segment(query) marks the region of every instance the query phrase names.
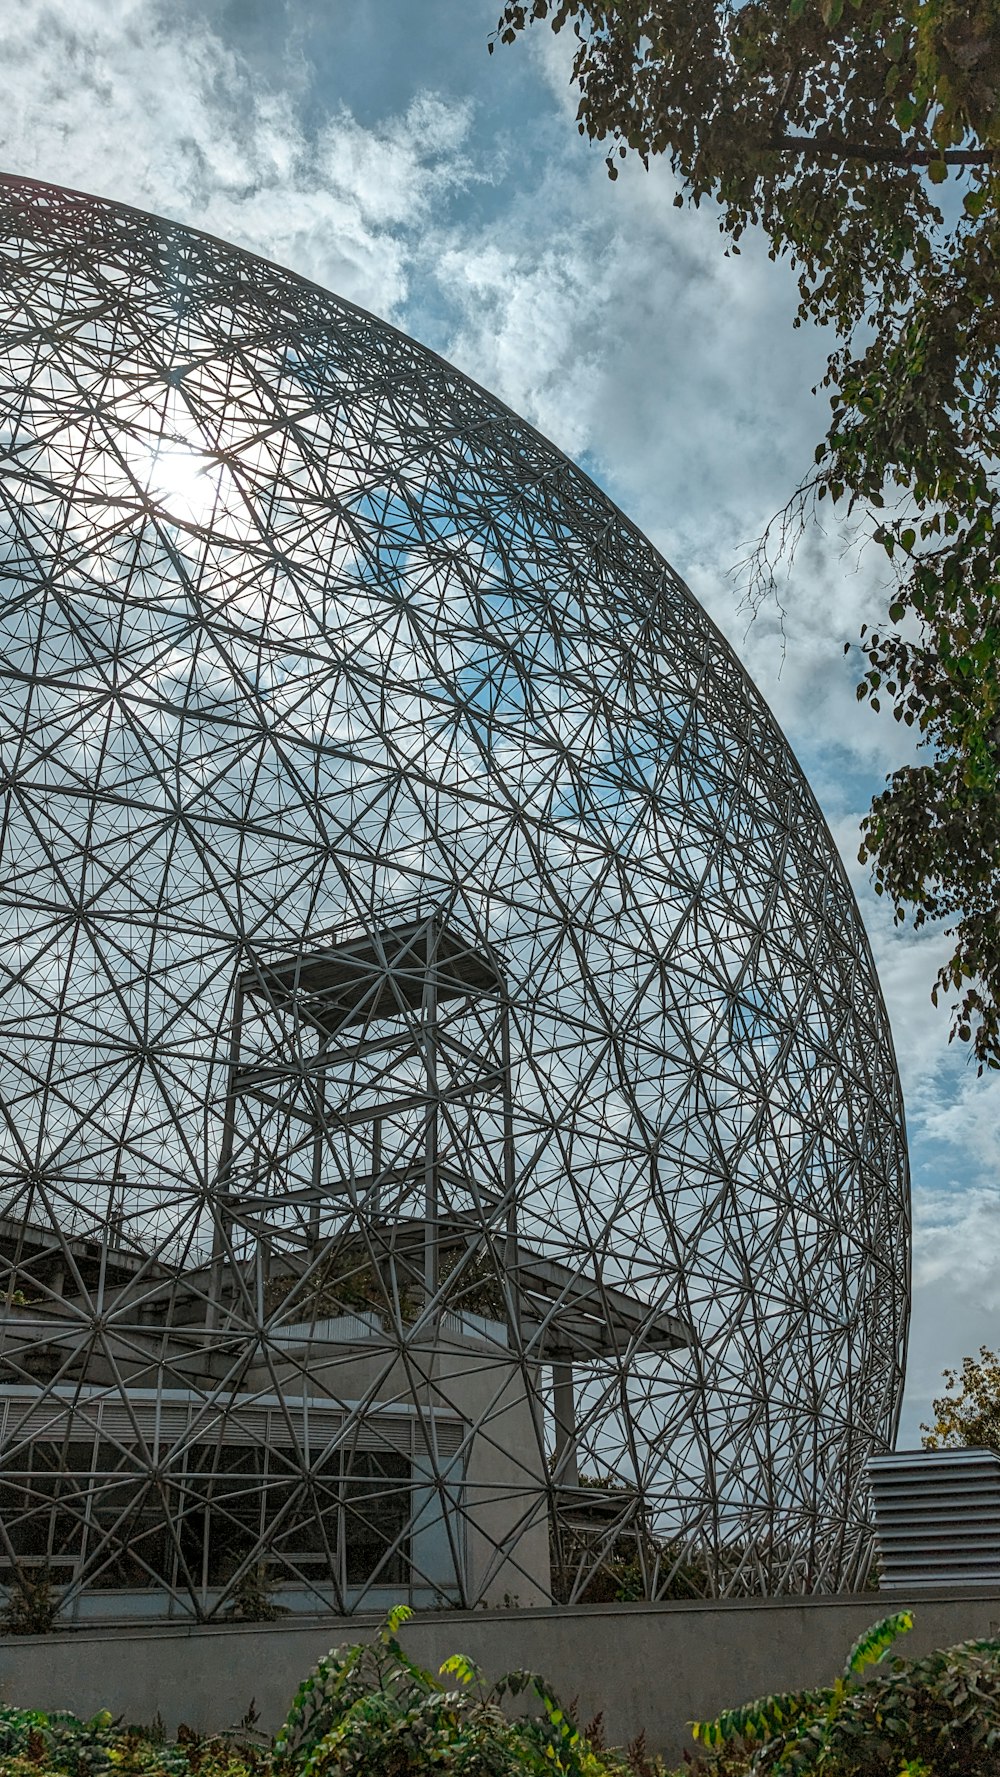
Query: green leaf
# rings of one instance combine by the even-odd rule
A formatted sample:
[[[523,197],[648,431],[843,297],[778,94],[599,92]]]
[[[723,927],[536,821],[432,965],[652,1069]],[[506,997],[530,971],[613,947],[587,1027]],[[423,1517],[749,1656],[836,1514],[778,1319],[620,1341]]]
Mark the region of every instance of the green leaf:
[[[844,1678],[856,1676],[869,1665],[878,1663],[899,1635],[913,1629],[913,1613],[904,1610],[879,1620],[860,1636],[850,1650],[844,1669]]]
[[[754,1700],[738,1708],[725,1711],[712,1721],[691,1722],[693,1737],[708,1746],[719,1746],[732,1739],[765,1740],[805,1718],[810,1719],[829,1706],[833,1691],[827,1689],[818,1691],[804,1691],[772,1695]]]
[[[412,1608],[404,1604],[396,1604],[387,1614],[385,1621],[385,1628],[389,1635],[396,1635],[400,1627],[412,1618],[413,1614]]]
[[[987,190],[981,187],[966,194],[963,201],[964,210],[971,218],[978,218],[983,212],[989,200],[989,194]]]
[[[946,181],[947,177],[947,164],[942,160],[935,160],[929,165],[927,170],[929,180],[935,184],[940,184]]]
[[[904,97],[897,102],[895,109],[895,120],[900,129],[905,131],[911,128],[917,115],[917,107],[912,98]]]
[[[480,1677],[480,1668],[464,1654],[456,1653],[446,1659],[439,1668],[439,1672],[443,1676],[447,1674],[457,1677],[462,1684],[469,1684]]]

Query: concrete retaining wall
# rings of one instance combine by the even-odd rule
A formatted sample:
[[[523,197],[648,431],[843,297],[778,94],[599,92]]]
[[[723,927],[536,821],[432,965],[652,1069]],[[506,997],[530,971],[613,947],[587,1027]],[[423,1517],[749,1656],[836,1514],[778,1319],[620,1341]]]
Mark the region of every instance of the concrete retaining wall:
[[[645,1729],[650,1748],[678,1760],[691,1741],[687,1723],[766,1692],[822,1683],[836,1674],[854,1637],[879,1617],[906,1606],[914,1608],[915,1629],[899,1646],[912,1655],[975,1636],[1000,1635],[1000,1589],[909,1598],[887,1593],[819,1599],[731,1601],[420,1614],[400,1635],[412,1657],[435,1670],[449,1653],[462,1650],[492,1676],[519,1666],[542,1671],[567,1703],[575,1697],[581,1721],[603,1710],[608,1741],[621,1744]],[[254,1698],[266,1730],[277,1728],[299,1679],[329,1646],[367,1633],[364,1619],[327,1619],[265,1625],[112,1628],[0,1640],[0,1698],[44,1709],[64,1707],[86,1716],[105,1706],[133,1721],[149,1723],[158,1711],[172,1734],[181,1720],[203,1731],[237,1723]]]

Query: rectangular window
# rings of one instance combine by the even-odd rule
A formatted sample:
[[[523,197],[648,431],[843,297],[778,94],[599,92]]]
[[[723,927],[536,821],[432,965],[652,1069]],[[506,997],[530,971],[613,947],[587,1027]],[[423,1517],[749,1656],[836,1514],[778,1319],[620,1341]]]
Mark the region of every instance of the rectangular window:
[[[188,1451],[185,1474],[179,1478],[182,1507],[180,1519],[180,1547],[189,1582],[197,1588],[206,1585],[212,1588],[226,1584],[256,1547],[261,1534],[265,1491],[265,1451],[253,1446],[198,1445]]]
[[[172,1580],[177,1546],[171,1530],[178,1516],[177,1490],[173,1480],[149,1474],[137,1466],[135,1456],[108,1442],[100,1442],[90,1476],[75,1476],[82,1494],[89,1478],[88,1524],[86,1550],[88,1561],[87,1585],[100,1589],[147,1589]]]
[[[408,1583],[409,1547],[405,1534],[412,1510],[409,1458],[396,1451],[344,1453],[343,1495],[345,1524],[346,1578],[348,1585],[371,1583],[399,1585]]]
[[[164,1584],[201,1591],[225,1586],[259,1546],[276,1585],[293,1584],[297,1577],[318,1584],[406,1586],[409,1579],[409,1529],[413,1500],[410,1457],[398,1451],[339,1451],[311,1464],[294,1448],[203,1444],[190,1447],[179,1466],[147,1473],[132,1454],[109,1442],[37,1440],[0,1457],[0,1581],[9,1578],[13,1566],[49,1567],[56,1583],[68,1583],[85,1563],[88,1585],[97,1589],[152,1589]]]
[[[0,1515],[7,1542],[0,1552],[0,1570],[9,1573],[12,1564],[31,1568],[48,1567],[57,1583],[70,1580],[81,1556],[85,1534],[90,1465],[93,1458],[93,1444],[89,1441],[39,1440],[12,1453],[4,1460],[0,1491]]]

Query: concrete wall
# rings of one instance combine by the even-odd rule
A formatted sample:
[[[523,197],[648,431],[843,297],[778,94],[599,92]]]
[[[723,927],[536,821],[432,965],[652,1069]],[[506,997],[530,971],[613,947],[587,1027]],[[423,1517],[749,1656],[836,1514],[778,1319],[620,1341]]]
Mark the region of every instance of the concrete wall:
[[[916,1627],[898,1646],[913,1655],[971,1637],[1000,1634],[1000,1590],[945,1592],[925,1599],[883,1593],[822,1599],[731,1601],[423,1614],[403,1630],[401,1638],[414,1658],[435,1670],[449,1653],[462,1650],[493,1676],[517,1666],[541,1671],[584,1721],[602,1709],[609,1742],[624,1743],[644,1728],[651,1747],[676,1760],[691,1741],[687,1723],[763,1693],[823,1682],[835,1675],[856,1635],[893,1609],[913,1606]],[[330,1645],[365,1634],[363,1619],[328,1619],[268,1625],[104,1629],[0,1640],[0,1698],[45,1709],[66,1707],[86,1716],[104,1707],[143,1723],[159,1712],[172,1734],[181,1720],[202,1730],[235,1724],[255,1698],[265,1729],[277,1728],[298,1680]]]

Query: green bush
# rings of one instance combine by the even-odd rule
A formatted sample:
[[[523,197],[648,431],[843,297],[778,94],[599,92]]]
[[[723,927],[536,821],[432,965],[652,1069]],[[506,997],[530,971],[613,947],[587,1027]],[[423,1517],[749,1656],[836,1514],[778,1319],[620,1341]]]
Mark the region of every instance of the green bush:
[[[906,1611],[877,1622],[852,1648],[843,1672],[832,1686],[764,1698],[725,1713],[713,1722],[694,1724],[695,1737],[706,1751],[685,1767],[685,1777],[808,1777],[933,1777],[1000,1777],[1000,1639],[969,1641],[914,1660],[895,1658],[876,1672],[897,1635],[913,1626],[911,1616]]]
[[[105,1711],[91,1719],[0,1706],[0,1774],[4,1777],[416,1777],[438,1771],[470,1777],[661,1777],[665,1767],[637,1743],[625,1753],[603,1748],[598,1723],[582,1734],[539,1675],[515,1671],[487,1689],[472,1662],[455,1654],[436,1677],[411,1661],[398,1642],[397,1630],[411,1613],[399,1606],[371,1642],[336,1647],[304,1680],[272,1749],[252,1744],[252,1715],[235,1735],[201,1736],[183,1728],[169,1745],[158,1728],[125,1728]],[[687,1777],[1000,1777],[1000,1640],[972,1641],[913,1660],[885,1659],[897,1635],[912,1626],[905,1611],[878,1622],[853,1646],[841,1675],[830,1686],[760,1699],[693,1727],[700,1750],[683,1769]],[[531,1709],[507,1715],[500,1706],[522,1697]]]
[[[471,1661],[455,1654],[435,1677],[408,1659],[395,1633],[412,1612],[398,1606],[372,1642],[341,1646],[323,1658],[300,1686],[272,1750],[247,1744],[237,1736],[202,1737],[182,1728],[175,1743],[166,1744],[159,1729],[125,1729],[105,1712],[86,1723],[71,1715],[0,1708],[0,1777],[289,1777],[418,1777],[419,1773],[446,1772],[465,1777],[658,1777],[663,1763],[648,1759],[639,1744],[626,1756],[602,1747],[597,1723],[588,1735],[579,1732],[543,1679],[533,1673],[513,1672],[487,1690]],[[508,1717],[500,1704],[521,1695],[532,1698],[535,1712]]]
[[[31,1635],[48,1633],[55,1627],[61,1604],[61,1596],[54,1590],[48,1568],[43,1568],[36,1575],[24,1570],[16,1574],[5,1606],[0,1616],[0,1632],[9,1635]]]
[[[182,1728],[177,1742],[167,1744],[151,1730],[121,1725],[105,1710],[86,1722],[68,1712],[46,1713],[0,1706],[0,1774],[4,1777],[270,1777],[272,1762],[270,1752],[232,1742],[226,1736],[201,1736]]]
[[[413,1613],[402,1605],[392,1612],[373,1643],[342,1646],[323,1658],[300,1686],[274,1748],[275,1777],[408,1777],[412,1774],[444,1770],[466,1777],[558,1777],[624,1777],[638,1766],[616,1754],[597,1749],[578,1731],[547,1684],[536,1673],[511,1673],[486,1690],[476,1667],[461,1654],[450,1657],[440,1674],[459,1683],[451,1688],[412,1662],[399,1644],[395,1631]],[[541,1706],[539,1713],[508,1719],[499,1707],[505,1699],[529,1692]],[[652,1777],[657,1767],[642,1761]]]

